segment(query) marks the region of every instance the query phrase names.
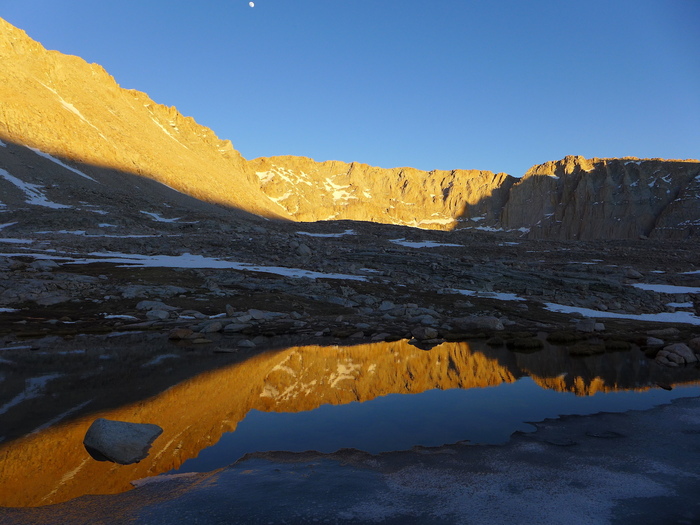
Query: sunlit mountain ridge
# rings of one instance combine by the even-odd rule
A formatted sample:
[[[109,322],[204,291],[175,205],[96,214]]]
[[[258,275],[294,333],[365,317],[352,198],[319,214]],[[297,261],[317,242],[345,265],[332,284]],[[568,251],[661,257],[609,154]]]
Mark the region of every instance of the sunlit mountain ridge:
[[[161,106],[140,91],[122,89],[102,67],[45,48],[0,18],[0,95],[4,103],[0,115],[0,141],[39,149],[65,161],[132,174],[157,181],[200,200],[270,218],[309,221],[349,219],[433,229],[467,228],[490,231],[503,231],[536,238],[577,239],[656,237],[685,238],[700,233],[700,162],[653,159],[589,159],[571,157],[533,167],[520,180],[507,174],[476,170],[422,171],[409,168],[386,169],[355,163],[319,162],[303,157],[275,157],[245,160],[229,141],[220,140],[213,131],[180,114],[174,107]],[[26,171],[35,161],[29,156],[26,162],[9,174],[32,184],[52,181],[52,174]],[[60,190],[86,202],[97,198],[81,180],[61,185]],[[6,148],[0,148],[0,167],[8,165]],[[106,182],[115,173],[104,173],[95,180]],[[13,188],[0,177],[0,188]]]

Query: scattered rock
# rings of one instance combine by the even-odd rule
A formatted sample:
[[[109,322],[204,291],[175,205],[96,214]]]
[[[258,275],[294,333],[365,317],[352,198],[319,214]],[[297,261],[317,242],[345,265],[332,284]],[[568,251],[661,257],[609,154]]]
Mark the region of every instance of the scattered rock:
[[[694,352],[699,353],[700,353],[700,337],[696,337],[696,338],[690,340],[688,344],[688,345]]]
[[[681,332],[676,328],[670,327],[668,328],[651,330],[647,331],[647,335],[650,335],[656,337],[671,337],[678,336]]]
[[[167,320],[170,315],[168,311],[157,309],[149,310],[146,314],[146,318],[153,320]]]
[[[412,336],[416,339],[422,341],[427,340],[434,339],[438,337],[438,331],[433,328],[425,326],[415,327],[411,332]]]
[[[136,310],[148,310],[146,311],[154,310],[173,311],[178,309],[168,305],[160,301],[145,300],[139,302],[136,306]]]
[[[29,264],[29,267],[34,269],[38,271],[48,271],[59,267],[59,264],[52,260],[46,259],[48,260],[37,260]]]
[[[225,326],[224,325],[223,331],[227,333],[236,333],[240,332],[252,326],[250,324],[242,323],[232,323]]]
[[[199,333],[214,333],[222,331],[223,327],[222,323],[218,321],[212,321],[214,322],[205,323],[204,326],[199,329]]]
[[[474,316],[459,318],[452,320],[452,324],[457,328],[461,330],[471,330],[475,329],[492,330],[500,331],[505,329],[502,323],[498,318],[491,316],[478,316],[474,315]]]
[[[643,278],[643,274],[642,274],[638,271],[632,268],[630,268],[625,272],[625,277],[632,279],[639,279]]]
[[[575,326],[576,330],[583,332],[590,333],[594,332],[596,327],[596,322],[594,319],[586,318],[578,321]]]
[[[184,310],[179,313],[180,317],[184,318],[205,319],[209,317],[204,314],[196,310]]]
[[[262,310],[253,309],[249,309],[247,312],[251,319],[258,320],[262,320],[266,319],[266,312],[260,311]]]
[[[662,362],[662,358],[680,365],[694,363],[698,361],[698,359],[689,346],[683,343],[674,343],[663,348],[663,350],[659,351],[656,357],[656,360]]]
[[[311,255],[312,254],[312,250],[305,244],[300,244],[296,249],[297,254],[303,257],[307,257]]]
[[[382,301],[378,308],[379,311],[388,311],[394,309],[396,305],[393,302],[384,300],[386,301]]]
[[[133,423],[99,418],[92,423],[85,436],[83,443],[89,454],[98,461],[108,461],[125,465],[136,463],[146,458],[152,443],[164,430],[160,427],[153,424]]]
[[[169,332],[168,337],[171,340],[182,340],[191,338],[194,333],[191,329],[183,328],[178,328]]]
[[[256,344],[252,341],[246,339],[238,342],[238,347],[245,348],[252,348],[256,347]]]

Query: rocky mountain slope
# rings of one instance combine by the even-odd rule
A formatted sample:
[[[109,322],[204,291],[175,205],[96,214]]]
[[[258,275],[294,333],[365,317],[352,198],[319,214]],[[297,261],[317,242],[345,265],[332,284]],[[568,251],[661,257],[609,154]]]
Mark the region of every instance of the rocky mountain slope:
[[[353,220],[447,230],[464,228],[511,232],[521,237],[568,239],[622,239],[643,236],[683,239],[700,233],[700,161],[669,161],[657,159],[589,159],[570,157],[531,168],[523,178],[477,170],[423,171],[410,168],[385,169],[356,163],[320,162],[301,157],[276,157],[245,160],[228,141],[219,140],[212,131],[174,109],[157,104],[142,92],[122,89],[104,69],[79,58],[48,50],[8,23],[0,19],[0,142],[0,196],[6,210],[40,206],[59,223],[67,217],[82,227],[97,227],[102,221],[95,215],[75,213],[117,204],[114,216],[133,217],[134,210],[166,218],[186,214],[187,210],[225,218],[233,209],[265,217],[302,221]]]
[[[505,229],[527,228],[531,238],[581,239],[654,237],[663,238],[683,238],[700,234],[700,162],[629,158],[615,159],[592,159],[570,156],[559,162],[549,162],[532,168],[512,188],[508,202],[502,213],[502,224]]]
[[[489,171],[470,170],[436,171],[427,172],[411,168],[384,169],[357,163],[319,162],[303,157],[287,156],[255,159],[250,162],[260,180],[262,189],[276,205],[300,221],[347,219],[403,225],[431,229],[453,229],[468,220],[475,226],[499,224],[500,213],[508,199],[509,189],[518,180],[504,173],[495,174]]]
[[[264,215],[279,217],[280,212],[270,212],[269,200],[262,195],[257,180],[247,163],[228,141],[219,140],[211,130],[180,114],[175,108],[159,105],[142,92],[124,89],[99,65],[89,64],[80,58],[46,50],[21,31],[0,18],[0,140],[6,143],[34,148],[70,163],[79,163],[89,177],[74,177],[64,193],[78,192],[86,201],[93,192],[102,193],[100,185],[122,188],[126,182],[128,193],[139,193],[139,180],[154,180],[197,199]],[[0,176],[2,195],[13,191]],[[28,155],[32,164],[37,160],[28,151],[15,154]],[[4,157],[0,167],[8,169]],[[44,184],[52,184],[50,177]]]

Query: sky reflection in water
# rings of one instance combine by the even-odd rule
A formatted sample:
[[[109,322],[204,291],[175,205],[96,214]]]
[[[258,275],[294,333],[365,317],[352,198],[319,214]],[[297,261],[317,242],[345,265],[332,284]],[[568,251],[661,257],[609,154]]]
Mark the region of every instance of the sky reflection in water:
[[[201,451],[198,457],[187,460],[176,472],[206,472],[231,464],[248,452],[279,451],[306,451],[333,452],[343,448],[354,448],[372,453],[410,449],[417,445],[431,447],[465,441],[475,444],[498,444],[507,442],[514,431],[531,432],[536,428],[527,421],[535,422],[561,415],[578,415],[648,409],[678,398],[700,396],[700,386],[675,387],[671,392],[660,388],[639,392],[631,391],[599,392],[591,396],[578,396],[573,393],[543,389],[528,376],[514,382],[486,388],[440,390],[436,389],[416,394],[391,394],[361,403],[354,402],[343,405],[323,405],[314,410],[296,413],[263,412],[252,409],[234,432],[225,433],[217,444]]]

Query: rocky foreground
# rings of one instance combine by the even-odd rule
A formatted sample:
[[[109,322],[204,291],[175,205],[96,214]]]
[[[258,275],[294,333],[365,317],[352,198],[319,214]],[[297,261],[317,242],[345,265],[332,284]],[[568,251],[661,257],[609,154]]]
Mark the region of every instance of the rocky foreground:
[[[52,333],[66,337],[79,332],[133,329],[174,330],[172,337],[206,339],[209,334],[241,334],[249,341],[268,335],[297,334],[371,340],[413,337],[420,340],[469,337],[500,332],[586,330],[576,314],[557,314],[558,306],[591,310],[608,327],[598,332],[632,337],[643,320],[675,320],[673,316],[643,314],[680,314],[676,321],[689,338],[700,306],[697,242],[625,241],[590,242],[534,241],[477,232],[433,232],[363,223],[340,222],[309,224],[273,223],[231,226],[224,231],[191,230],[188,224],[163,225],[158,232],[146,229],[131,235],[109,235],[99,231],[57,231],[29,232],[18,223],[3,228],[0,291],[4,333],[22,337]]]

